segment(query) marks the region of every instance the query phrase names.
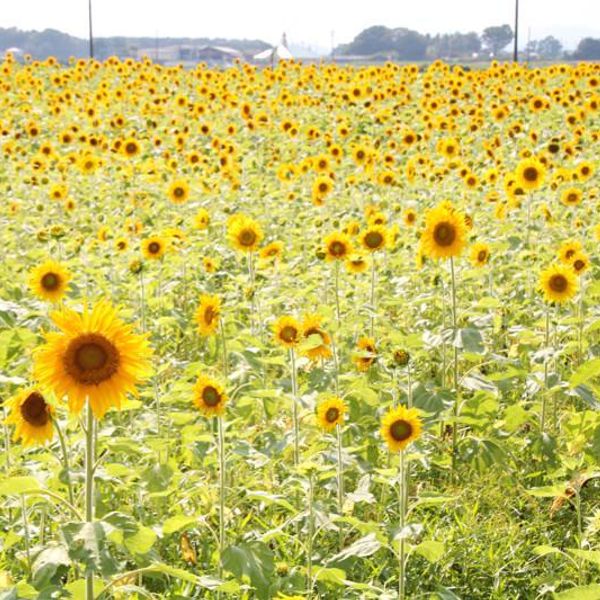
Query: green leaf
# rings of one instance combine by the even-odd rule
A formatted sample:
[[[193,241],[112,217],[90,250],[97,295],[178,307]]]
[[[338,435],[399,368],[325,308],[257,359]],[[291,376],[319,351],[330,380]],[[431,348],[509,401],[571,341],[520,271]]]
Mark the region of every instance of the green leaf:
[[[422,556],[431,563],[437,562],[443,557],[445,549],[444,543],[442,542],[431,540],[425,540],[416,546],[413,551]]]
[[[573,388],[588,381],[594,377],[600,375],[600,358],[595,358],[585,362],[581,365],[578,368],[571,376],[569,380],[570,386]]]
[[[63,545],[53,544],[43,549],[36,557],[32,565],[32,583],[37,589],[41,589],[53,583],[58,583],[51,580],[59,573],[64,570],[61,567],[67,568],[71,563],[67,550]]]
[[[565,484],[557,484],[552,486],[543,486],[529,489],[525,490],[529,495],[536,497],[552,497],[565,496]]]
[[[592,551],[576,549],[568,549],[569,553],[577,557],[600,566],[600,551]]]
[[[483,354],[485,350],[483,339],[479,330],[475,328],[465,328],[457,330],[454,342],[454,346],[462,349],[466,352],[476,354]]]
[[[101,522],[89,523],[80,523],[75,522],[68,523],[62,527],[62,532],[67,544],[69,557],[73,560],[82,563],[85,567],[87,571],[97,572],[103,575],[111,575],[117,571],[118,567],[117,563],[108,552],[104,528]]]
[[[343,561],[351,557],[367,557],[373,554],[381,547],[381,543],[376,537],[376,533],[370,533],[356,541],[348,547],[343,550],[326,561],[329,564]]]
[[[197,524],[198,522],[198,518],[194,516],[189,517],[184,515],[178,515],[166,519],[163,524],[162,529],[164,534],[168,535],[181,530],[182,529],[187,529]]]
[[[520,404],[513,404],[506,409],[504,417],[504,429],[509,432],[512,432],[516,430],[529,420],[529,413]]]
[[[29,476],[22,476],[18,477],[12,477],[4,479],[0,482],[0,495],[10,495],[23,493],[29,491],[41,489],[41,485],[36,478]]]
[[[314,569],[314,575],[316,580],[321,582],[334,584],[339,585],[345,585],[346,575],[345,571],[341,569],[337,568],[328,568],[319,566]]]
[[[270,598],[269,589],[274,570],[274,557],[272,552],[266,544],[257,541],[230,546],[224,550],[222,557],[222,561],[223,567],[239,579],[245,576],[248,577],[251,583],[257,592],[257,597],[265,600]]]
[[[71,594],[72,600],[86,600],[86,579],[79,579],[65,585],[65,590]],[[97,597],[101,593],[104,588],[104,584],[102,580],[94,577],[93,583],[94,597]]]
[[[533,548],[533,553],[541,557],[546,556],[552,554],[563,554],[561,550],[549,545],[540,545]]]
[[[554,595],[554,600],[598,600],[600,597],[600,584],[592,584],[590,585],[574,587],[562,592],[556,593]]]
[[[134,555],[143,555],[148,553],[151,549],[156,540],[157,536],[153,530],[144,526],[140,526],[135,534],[125,537],[124,542],[125,547]]]

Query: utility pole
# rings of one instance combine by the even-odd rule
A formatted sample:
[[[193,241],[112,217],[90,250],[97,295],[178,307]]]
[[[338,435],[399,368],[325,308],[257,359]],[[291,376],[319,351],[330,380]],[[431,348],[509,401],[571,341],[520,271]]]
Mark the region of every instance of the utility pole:
[[[93,30],[92,23],[92,0],[88,0],[88,10],[89,32],[89,54],[90,60],[94,58]]]
[[[519,9],[519,0],[515,0],[515,8],[514,41],[514,45],[513,60],[516,64],[518,61],[518,31]]]

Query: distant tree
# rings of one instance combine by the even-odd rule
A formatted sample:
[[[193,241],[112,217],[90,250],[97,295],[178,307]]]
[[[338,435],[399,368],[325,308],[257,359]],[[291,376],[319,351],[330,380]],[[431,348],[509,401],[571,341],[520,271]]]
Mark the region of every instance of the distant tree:
[[[339,47],[335,50],[335,54],[355,55],[371,55],[381,53],[394,54],[396,58],[407,60],[419,60],[425,58],[429,38],[415,31],[404,28],[391,29],[384,26],[374,26],[364,30],[358,34],[352,42]]]
[[[563,52],[563,48],[562,44],[559,40],[552,36],[548,36],[540,40],[537,44],[537,52],[541,58],[552,60],[559,58]]]
[[[588,37],[581,40],[572,56],[576,59],[581,60],[600,60],[600,39]]]
[[[450,34],[438,34],[432,37],[428,47],[427,54],[432,58],[454,58],[469,57],[481,50],[481,41],[477,33],[473,32],[464,34],[457,32]]]
[[[488,48],[495,57],[513,38],[513,33],[512,28],[506,24],[501,26],[494,26],[486,28],[483,32],[482,37],[482,41],[486,48]]]
[[[357,35],[351,43],[347,45],[349,55],[350,54],[369,55],[377,52],[393,50],[393,42],[391,38],[392,30],[384,26],[374,26],[366,29]]]

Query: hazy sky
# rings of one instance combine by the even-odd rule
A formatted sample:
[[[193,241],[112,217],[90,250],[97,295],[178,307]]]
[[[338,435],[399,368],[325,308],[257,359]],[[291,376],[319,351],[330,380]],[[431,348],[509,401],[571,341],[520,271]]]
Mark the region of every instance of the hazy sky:
[[[257,38],[273,43],[278,42],[284,30],[290,43],[302,42],[330,49],[333,30],[335,44],[347,42],[367,26],[380,24],[392,27],[402,26],[428,33],[475,30],[480,33],[486,26],[513,22],[514,0],[298,0],[294,2],[283,0],[93,0],[95,35],[170,36]],[[600,0],[521,0],[521,37],[525,43],[530,27],[532,40],[552,33],[568,47],[573,47],[580,38],[588,35],[600,37]],[[81,37],[87,37],[87,0],[0,0],[0,27],[15,26],[22,29],[54,28]]]

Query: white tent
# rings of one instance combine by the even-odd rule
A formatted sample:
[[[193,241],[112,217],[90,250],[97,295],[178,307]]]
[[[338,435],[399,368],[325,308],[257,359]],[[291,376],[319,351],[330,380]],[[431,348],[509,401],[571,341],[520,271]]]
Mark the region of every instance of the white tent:
[[[280,44],[256,54],[253,58],[256,60],[261,60],[270,61],[273,65],[276,60],[289,60],[294,58],[287,46],[287,39],[285,33],[284,33]]]

